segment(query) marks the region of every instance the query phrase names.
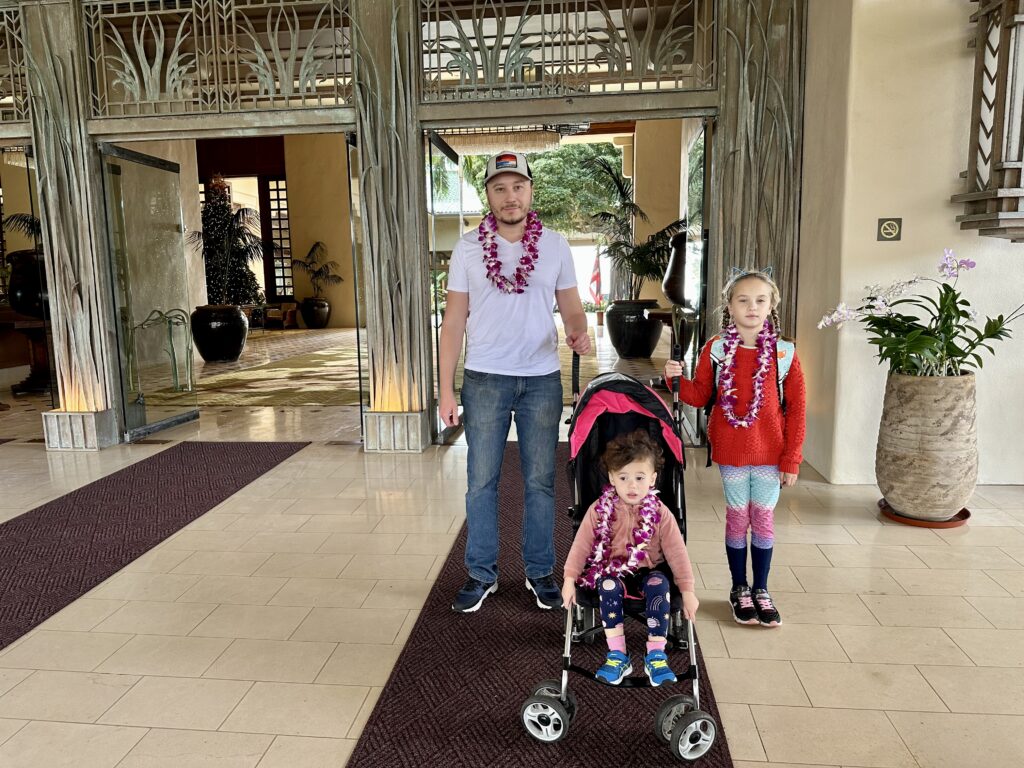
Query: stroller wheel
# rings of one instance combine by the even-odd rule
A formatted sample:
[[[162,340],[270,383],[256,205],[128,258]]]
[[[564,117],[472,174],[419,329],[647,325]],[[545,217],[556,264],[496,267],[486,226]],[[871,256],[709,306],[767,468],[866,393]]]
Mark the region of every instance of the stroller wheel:
[[[551,697],[560,700],[561,684],[558,680],[551,679],[542,681],[533,688],[533,695]],[[565,705],[569,716],[570,721],[574,719],[577,709],[577,700],[572,690],[567,688]]]
[[[567,735],[570,723],[570,717],[565,707],[557,698],[541,695],[528,697],[521,709],[521,720],[528,734],[539,741],[547,743],[553,743],[561,740]]]
[[[677,720],[672,730],[669,746],[673,754],[684,761],[691,762],[701,758],[711,749],[717,734],[717,726],[714,719],[709,715],[698,710],[686,713]]]
[[[692,696],[683,694],[670,697],[663,702],[656,715],[655,722],[655,733],[659,740],[666,744],[670,743],[673,728],[676,722],[685,714],[696,709],[696,702]]]

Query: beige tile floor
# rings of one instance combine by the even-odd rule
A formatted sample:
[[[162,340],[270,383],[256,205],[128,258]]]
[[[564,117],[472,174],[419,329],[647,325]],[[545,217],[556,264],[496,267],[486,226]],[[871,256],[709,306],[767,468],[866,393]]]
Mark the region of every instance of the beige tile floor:
[[[416,456],[366,455],[354,446],[326,444],[351,428],[340,415],[236,411],[204,413],[200,422],[159,435],[165,439],[313,439],[309,445],[0,653],[0,767],[192,767],[287,768],[344,765],[463,521],[465,445],[438,446]],[[702,604],[697,630],[737,767],[1016,768],[1024,763],[1024,574],[1024,486],[980,487],[971,505],[974,515],[968,528],[939,532],[889,524],[877,517],[873,486],[829,487],[808,467],[799,486],[785,491],[777,512],[778,546],[772,584],[786,624],[776,631],[737,626],[729,618],[720,484],[698,455],[686,474],[691,546]],[[96,454],[47,454],[39,444],[16,442],[0,446],[0,519],[7,519],[167,447],[163,445],[118,446]],[[602,368],[616,363],[601,338]]]

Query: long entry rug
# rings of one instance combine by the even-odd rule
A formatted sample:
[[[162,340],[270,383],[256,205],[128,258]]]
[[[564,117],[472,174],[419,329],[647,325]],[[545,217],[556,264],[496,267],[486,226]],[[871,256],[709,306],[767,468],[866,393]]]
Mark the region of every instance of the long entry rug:
[[[6,646],[153,547],[304,447],[308,443],[257,443],[183,442],[6,522],[0,525],[0,649]]]
[[[669,696],[690,692],[690,683],[643,689],[611,689],[577,675],[570,675],[570,687],[578,699],[578,711],[565,738],[554,744],[543,744],[529,737],[520,722],[520,708],[538,682],[560,677],[565,613],[537,609],[532,595],[525,590],[520,554],[522,491],[517,444],[508,443],[499,494],[501,542],[499,588],[476,613],[462,615],[451,612],[450,602],[465,578],[464,566],[465,528],[453,548],[350,759],[348,768],[594,768],[601,766],[652,768],[681,765],[654,734],[654,719],[660,704]],[[559,573],[573,535],[565,511],[570,501],[565,468],[569,448],[560,444],[556,464],[556,543]],[[732,763],[718,711],[701,662],[701,705],[720,725],[714,748],[697,763],[706,768],[729,768]],[[573,662],[594,670],[602,663],[606,649],[601,638],[591,646],[573,646]],[[627,622],[628,643],[635,670],[642,675],[642,648],[647,634],[637,621]],[[670,657],[677,672],[686,668],[686,654],[678,652]]]

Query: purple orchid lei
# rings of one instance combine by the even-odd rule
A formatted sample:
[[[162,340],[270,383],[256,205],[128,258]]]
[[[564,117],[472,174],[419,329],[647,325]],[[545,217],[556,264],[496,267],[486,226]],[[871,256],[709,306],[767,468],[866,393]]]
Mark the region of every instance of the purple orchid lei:
[[[720,380],[721,396],[718,402],[725,418],[732,427],[747,428],[754,424],[764,403],[766,378],[770,375],[771,360],[777,338],[773,325],[767,319],[759,332],[756,341],[758,367],[753,378],[753,396],[746,416],[740,419],[734,411],[737,401],[735,379],[736,354],[741,342],[741,337],[734,323],[730,324],[723,333],[725,352]]]
[[[634,572],[642,558],[661,520],[660,505],[656,489],[651,489],[640,503],[637,525],[632,532],[631,542],[627,544],[627,558],[625,562],[620,558],[611,558],[612,541],[618,496],[613,485],[607,485],[596,505],[595,535],[591,552],[588,558],[588,565],[577,580],[577,585],[596,590],[598,581],[605,576],[616,576]]]
[[[528,277],[532,272],[539,257],[538,244],[543,228],[537,213],[532,210],[527,214],[524,233],[522,239],[523,255],[512,277],[501,275],[502,263],[498,258],[497,223],[493,213],[489,213],[478,226],[478,240],[482,245],[484,253],[484,261],[487,275],[496,288],[506,294],[523,293],[528,284]]]

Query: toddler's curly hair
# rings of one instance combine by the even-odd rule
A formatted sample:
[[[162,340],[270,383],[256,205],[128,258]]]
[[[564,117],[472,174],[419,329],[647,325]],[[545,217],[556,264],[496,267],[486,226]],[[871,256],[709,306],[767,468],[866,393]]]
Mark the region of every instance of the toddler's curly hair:
[[[643,429],[638,429],[630,433],[620,435],[609,442],[600,460],[601,470],[607,475],[635,461],[650,461],[654,466],[656,472],[660,472],[664,464],[664,457],[662,447]]]

